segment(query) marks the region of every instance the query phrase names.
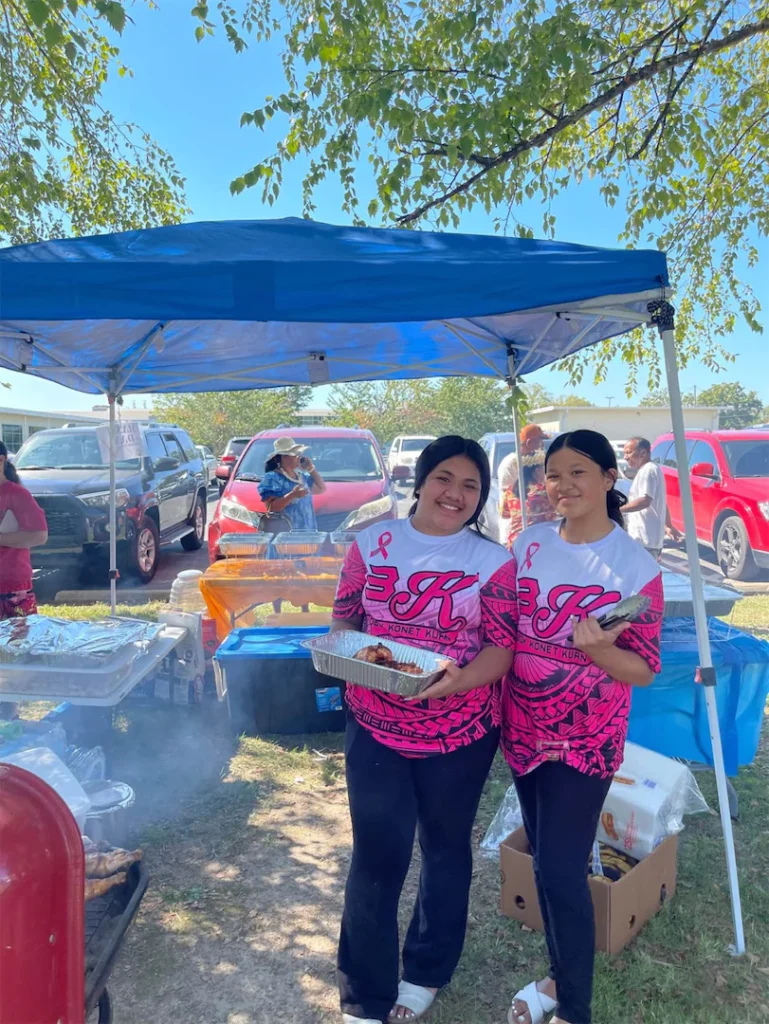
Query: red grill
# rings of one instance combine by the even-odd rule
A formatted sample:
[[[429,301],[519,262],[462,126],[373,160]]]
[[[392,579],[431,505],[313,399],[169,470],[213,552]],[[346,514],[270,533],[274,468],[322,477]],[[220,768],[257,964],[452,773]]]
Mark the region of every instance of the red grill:
[[[16,766],[0,765],[0,994],[0,1024],[83,1024],[87,1014],[98,1005],[100,1024],[109,1024],[112,1016],[107,981],[126,932],[137,911],[148,884],[148,876],[142,864],[132,865],[126,883],[85,904],[84,898],[84,850],[77,824],[61,798],[44,781]]]

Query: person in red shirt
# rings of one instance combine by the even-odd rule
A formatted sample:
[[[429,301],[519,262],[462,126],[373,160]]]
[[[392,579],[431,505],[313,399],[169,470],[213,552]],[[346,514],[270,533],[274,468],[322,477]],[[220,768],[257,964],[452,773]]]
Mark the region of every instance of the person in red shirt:
[[[48,536],[47,523],[44,513],[28,490],[21,485],[16,469],[9,460],[6,446],[0,441],[0,620],[33,614],[38,610],[32,588],[32,573],[30,549],[46,543]]]

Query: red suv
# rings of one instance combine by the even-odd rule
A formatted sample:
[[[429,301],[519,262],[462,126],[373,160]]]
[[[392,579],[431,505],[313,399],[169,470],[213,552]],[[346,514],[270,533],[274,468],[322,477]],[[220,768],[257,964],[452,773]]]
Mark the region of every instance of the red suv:
[[[700,542],[714,548],[721,571],[730,579],[748,580],[769,567],[769,431],[758,429],[752,430],[686,431],[687,456],[693,494],[697,537]],[[683,520],[675,449],[672,433],[658,438],[652,450],[652,460],[661,466],[665,476],[668,504],[673,524],[683,530]]]
[[[312,496],[319,530],[326,532],[343,529],[359,530],[379,521],[396,519],[397,506],[388,472],[376,439],[369,430],[342,428],[287,428],[261,432],[252,439],[238,460],[223,491],[209,528],[209,553],[212,561],[220,557],[219,539],[224,533],[253,531],[257,525],[253,513],[266,511],[258,493],[258,484],[264,473],[264,467],[278,437],[289,435],[308,447],[308,454],[326,483],[326,492]]]

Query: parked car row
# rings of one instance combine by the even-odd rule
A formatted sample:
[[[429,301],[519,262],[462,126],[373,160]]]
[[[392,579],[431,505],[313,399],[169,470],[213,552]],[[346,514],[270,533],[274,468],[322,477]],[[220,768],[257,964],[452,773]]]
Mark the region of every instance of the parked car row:
[[[253,531],[264,508],[257,488],[275,440],[288,431],[288,427],[230,439],[219,461],[207,447],[193,444],[188,434],[175,425],[141,425],[146,456],[117,462],[118,550],[121,567],[147,583],[155,576],[161,546],[180,540],[186,550],[198,550],[205,541],[208,487],[218,483],[220,495],[209,529],[209,553],[212,560],[221,557],[218,544],[222,533]],[[693,488],[697,539],[714,550],[720,569],[728,578],[748,580],[769,567],[769,437],[763,428],[740,431],[686,431],[687,465]],[[99,561],[105,563],[109,541],[109,469],[95,427],[74,426],[38,432],[29,438],[15,456],[14,463],[46,515],[50,537],[44,546],[33,550],[33,566],[44,569],[75,564],[87,579]],[[419,454],[434,438],[428,435],[396,437],[385,459],[373,434],[368,430],[316,427],[291,429],[291,435],[306,447],[328,487],[313,498],[319,530],[357,529],[398,516],[393,481],[412,479]],[[491,537],[499,535],[499,467],[504,458],[517,450],[514,433],[489,433],[479,439],[492,469],[492,487],[480,522]],[[672,434],[664,434],[653,444],[652,459],[663,469],[672,524],[684,530],[676,452]]]

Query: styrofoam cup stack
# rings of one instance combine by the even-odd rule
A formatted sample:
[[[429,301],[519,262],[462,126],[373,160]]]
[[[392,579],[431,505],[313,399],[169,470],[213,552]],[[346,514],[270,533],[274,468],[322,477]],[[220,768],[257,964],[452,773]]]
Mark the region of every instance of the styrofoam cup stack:
[[[185,570],[178,574],[172,585],[169,602],[170,607],[175,610],[187,612],[206,612],[206,606],[200,588],[199,581],[203,574],[200,570]]]

